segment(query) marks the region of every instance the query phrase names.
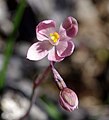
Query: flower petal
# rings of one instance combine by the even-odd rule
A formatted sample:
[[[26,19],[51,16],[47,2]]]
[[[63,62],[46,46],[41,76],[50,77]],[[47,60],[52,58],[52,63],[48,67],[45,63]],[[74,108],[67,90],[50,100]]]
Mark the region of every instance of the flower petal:
[[[46,40],[48,40],[49,36],[49,34],[54,32],[55,30],[55,22],[52,20],[47,20],[40,22],[36,27],[36,31],[37,39],[41,41]]]
[[[48,60],[58,62],[62,61],[64,58],[65,57],[59,57],[56,52],[55,47],[55,46],[49,51],[48,56]]]
[[[60,32],[64,34],[65,34],[65,32],[68,37],[72,37],[76,36],[76,35],[78,31],[78,24],[76,19],[70,16],[69,17],[65,19],[65,20],[62,24],[60,28]]]
[[[48,42],[50,41],[45,41],[41,42],[38,42],[33,44],[29,49],[27,53],[27,58],[30,60],[39,60],[45,57],[48,53],[48,52],[51,48],[52,47],[50,43]]]
[[[74,50],[74,44],[71,40],[69,41],[60,41],[58,45],[56,46],[57,54],[61,57],[63,57],[70,56]]]

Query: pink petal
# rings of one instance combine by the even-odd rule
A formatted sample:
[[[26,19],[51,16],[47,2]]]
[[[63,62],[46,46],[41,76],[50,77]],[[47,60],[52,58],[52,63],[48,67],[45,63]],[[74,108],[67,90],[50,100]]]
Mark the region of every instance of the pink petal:
[[[64,58],[63,57],[59,57],[56,52],[55,47],[54,47],[49,51],[48,56],[48,60],[58,62],[62,61]]]
[[[58,45],[56,46],[57,54],[61,57],[63,57],[70,56],[74,50],[74,45],[72,41],[71,40],[69,41],[60,41]]]
[[[46,40],[50,39],[49,38],[49,34],[55,32],[55,22],[52,20],[47,20],[40,22],[36,27],[36,31],[37,39],[41,41]]]
[[[51,48],[52,47],[50,43],[48,42],[50,41],[45,41],[41,42],[38,42],[33,44],[29,49],[27,53],[27,58],[30,60],[40,60],[45,57],[48,53],[48,52]]]
[[[60,32],[64,34],[65,34],[65,32],[68,37],[72,37],[76,36],[76,35],[78,31],[78,24],[75,18],[74,18],[70,16],[71,17],[66,18],[64,22],[62,24],[60,28]]]

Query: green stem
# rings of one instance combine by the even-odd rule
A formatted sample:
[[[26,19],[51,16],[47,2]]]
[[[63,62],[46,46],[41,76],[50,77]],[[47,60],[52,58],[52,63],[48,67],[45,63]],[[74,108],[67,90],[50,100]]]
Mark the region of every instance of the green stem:
[[[18,7],[16,11],[16,14],[13,20],[13,28],[14,26],[13,31],[9,36],[7,40],[6,49],[5,47],[4,56],[3,65],[1,70],[0,73],[0,89],[2,89],[4,87],[5,83],[7,69],[11,56],[13,51],[14,45],[16,38],[17,31],[20,25],[23,14],[26,6],[26,1],[24,0],[20,0]]]

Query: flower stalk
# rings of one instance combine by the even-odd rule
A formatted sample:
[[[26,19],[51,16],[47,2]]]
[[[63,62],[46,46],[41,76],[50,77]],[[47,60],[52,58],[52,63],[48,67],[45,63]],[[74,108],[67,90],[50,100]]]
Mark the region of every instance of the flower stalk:
[[[41,83],[44,79],[46,79],[47,76],[50,71],[50,66],[48,66],[42,74],[40,74],[34,82],[33,84],[32,93],[30,101],[30,103],[29,107],[24,116],[19,119],[20,120],[27,120],[27,118],[29,114],[33,104],[35,103],[36,95],[36,89]]]
[[[61,91],[62,89],[67,87],[63,79],[54,67],[54,62],[51,61],[50,64],[51,64],[51,68],[54,78],[55,81],[57,86]]]

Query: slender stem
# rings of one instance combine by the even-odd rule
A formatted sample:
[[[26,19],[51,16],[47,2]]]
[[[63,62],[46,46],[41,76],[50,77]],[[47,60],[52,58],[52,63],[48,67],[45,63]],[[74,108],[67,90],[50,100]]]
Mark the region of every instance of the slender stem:
[[[35,80],[33,84],[33,88],[31,97],[31,101],[28,109],[24,116],[19,119],[20,120],[27,120],[27,118],[29,114],[33,104],[34,104],[36,97],[36,89],[43,80],[46,79],[47,75],[48,74],[50,70],[50,66],[48,66],[42,74],[38,76],[36,80]]]
[[[54,62],[53,61],[49,62],[51,63],[51,69],[53,73],[54,79],[58,88],[61,90],[66,87],[67,87],[63,79],[58,72],[54,67]]]

